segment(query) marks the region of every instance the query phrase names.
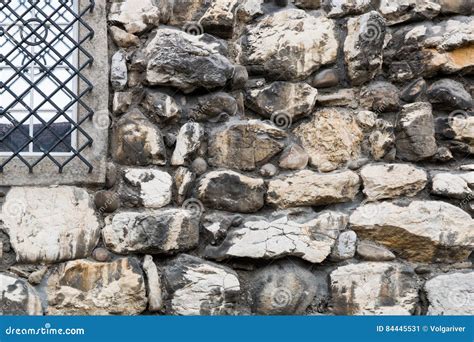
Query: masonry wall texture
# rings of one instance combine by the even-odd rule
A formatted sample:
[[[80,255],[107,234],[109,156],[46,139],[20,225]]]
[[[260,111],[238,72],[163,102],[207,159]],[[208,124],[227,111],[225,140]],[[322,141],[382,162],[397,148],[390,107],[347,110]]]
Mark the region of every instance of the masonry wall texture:
[[[107,3],[109,38],[111,124],[106,184],[100,187],[70,186],[3,188],[0,240],[0,313],[8,315],[136,315],[140,314],[203,315],[385,315],[474,315],[474,119],[472,115],[474,87],[474,3],[470,0],[309,0],[279,1],[245,0],[126,0]]]

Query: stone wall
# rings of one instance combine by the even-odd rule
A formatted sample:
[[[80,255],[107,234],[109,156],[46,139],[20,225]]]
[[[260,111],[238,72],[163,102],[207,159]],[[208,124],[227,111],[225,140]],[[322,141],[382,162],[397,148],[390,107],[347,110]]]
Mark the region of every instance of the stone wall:
[[[311,0],[277,1],[247,0],[128,0],[108,4],[111,97],[110,110],[112,119],[107,180],[102,189],[82,186],[16,187],[2,189],[0,286],[1,314],[55,315],[144,314],[202,315],[293,314],[357,315],[368,314],[437,315],[474,313],[474,273],[472,269],[474,242],[474,118],[472,114],[474,86],[474,13],[471,0]]]

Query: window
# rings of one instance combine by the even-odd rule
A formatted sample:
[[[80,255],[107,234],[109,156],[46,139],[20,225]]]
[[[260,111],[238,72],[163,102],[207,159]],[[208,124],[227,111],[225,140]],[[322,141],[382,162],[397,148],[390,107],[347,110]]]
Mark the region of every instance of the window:
[[[98,15],[93,1],[63,0],[0,0],[0,174],[0,184],[5,185],[9,172],[15,172],[22,168],[30,174],[36,173],[36,181],[27,183],[43,183],[39,178],[56,174],[70,173],[65,183],[81,182],[81,174],[93,173],[95,167],[102,168],[97,162],[104,162],[106,152],[104,142],[107,132],[99,132],[93,123],[95,112],[107,110],[107,92],[100,91],[101,100],[94,99],[94,89],[107,89],[107,69],[99,70],[96,64],[103,65],[107,60],[107,48],[97,49],[91,41],[97,32],[106,36],[105,19],[100,17],[106,10],[101,8]],[[103,58],[103,63],[94,63],[99,58]],[[101,175],[91,178],[100,181]],[[98,70],[103,76],[96,75]]]

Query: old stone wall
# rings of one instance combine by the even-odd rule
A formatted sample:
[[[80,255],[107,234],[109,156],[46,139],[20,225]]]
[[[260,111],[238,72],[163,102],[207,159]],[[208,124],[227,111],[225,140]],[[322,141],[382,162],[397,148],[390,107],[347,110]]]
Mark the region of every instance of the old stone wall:
[[[110,75],[110,141],[107,179],[102,188],[83,186],[15,187],[3,189],[0,240],[0,313],[5,314],[54,315],[151,314],[196,315],[298,314],[353,315],[395,314],[400,315],[474,314],[474,273],[472,268],[474,243],[474,119],[472,115],[474,87],[474,12],[472,0],[299,0],[289,1],[233,0],[126,0],[108,3]],[[96,124],[109,126],[109,119]]]

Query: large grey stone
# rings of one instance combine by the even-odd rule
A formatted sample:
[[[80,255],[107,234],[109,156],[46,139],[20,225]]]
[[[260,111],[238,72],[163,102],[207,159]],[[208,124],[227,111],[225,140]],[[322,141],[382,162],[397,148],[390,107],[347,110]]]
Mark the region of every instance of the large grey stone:
[[[227,124],[214,130],[210,135],[208,153],[210,157],[209,162],[212,166],[232,168],[243,170],[254,170],[259,164],[264,163],[281,151],[284,147],[282,140],[288,135],[282,130],[270,124],[264,123],[258,120],[251,120],[247,121],[232,121]]]
[[[198,123],[190,122],[192,123],[187,123],[182,126],[178,134],[176,142],[176,146],[171,159],[171,165],[176,166],[184,165],[188,163],[193,156],[198,150],[202,143],[204,139],[204,133],[205,135],[204,127]]]
[[[360,94],[361,102],[361,106],[367,109],[372,110],[378,113],[385,112],[389,112],[398,111],[400,104],[399,93],[398,88],[389,82],[378,81],[376,82],[372,82],[368,85],[362,88]]]
[[[466,90],[462,84],[456,81],[449,79],[443,79],[433,83],[428,89],[427,92],[428,99],[430,103],[435,104],[437,108],[450,110],[463,109],[468,109],[472,108],[473,104],[472,97]]]
[[[139,262],[130,258],[123,258],[107,263],[102,263],[85,260],[76,260],[61,264],[51,275],[48,279],[47,284],[48,306],[47,315],[138,315],[147,308],[147,298],[144,277]]]
[[[365,262],[367,263],[353,264],[339,267],[330,274],[330,282],[332,293],[332,310],[335,314],[342,315],[410,315],[414,313],[415,307],[418,301],[418,292],[416,280],[414,272],[410,267],[395,263],[373,262]]]
[[[424,288],[427,294],[427,298],[429,302],[427,315],[472,315],[473,310],[474,290],[474,272],[471,271],[466,273],[454,273],[439,275],[431,279],[426,282]]]
[[[401,196],[414,196],[426,186],[428,179],[425,171],[408,164],[370,164],[362,168],[360,174],[364,184],[364,192],[369,200],[379,200],[387,198],[393,198]]]
[[[197,246],[199,238],[199,229],[198,220],[194,218],[190,211],[182,209],[163,209],[143,212],[121,212],[116,214],[112,217],[107,217],[106,221],[106,225],[102,230],[102,235],[105,245],[111,250],[120,254],[138,253],[159,254],[167,254],[190,249]]]
[[[463,174],[458,174],[448,173],[442,172],[444,173],[438,173],[433,177],[432,182],[432,188],[431,193],[440,196],[451,198],[463,199],[469,197],[473,192],[469,186],[468,180],[463,177]]]
[[[170,309],[172,314],[183,315],[217,315],[232,314],[236,303],[240,294],[240,283],[236,273],[229,268],[209,262],[193,256],[182,254],[168,262],[164,269],[164,282],[170,298]]]
[[[220,260],[232,257],[241,257],[257,259],[262,258],[266,259],[277,258],[289,255],[296,256],[313,263],[320,263],[330,254],[340,230],[344,229],[347,223],[347,216],[341,213],[328,211],[323,213],[316,217],[289,217],[285,215],[269,219],[262,217],[249,217],[238,227],[229,230],[223,242],[217,246],[208,246],[204,252],[207,257]]]
[[[234,67],[230,61],[221,54],[222,50],[220,44],[216,42],[208,36],[195,36],[182,31],[175,30],[167,28],[158,29],[156,36],[148,45],[145,50],[148,60],[146,75],[147,82],[151,85],[171,86],[179,89],[186,93],[189,93],[196,89],[200,88],[211,89],[225,86],[228,80],[232,79],[234,72]]]
[[[309,122],[301,124],[294,130],[294,134],[301,140],[302,145],[310,157],[310,164],[323,172],[326,172],[335,170],[352,160],[357,160],[360,156],[363,134],[355,119],[352,111],[335,107],[336,108],[324,108],[317,111]]]
[[[374,78],[381,68],[383,59],[382,53],[386,30],[386,23],[382,16],[377,11],[372,11],[358,17],[350,18],[347,23],[348,34],[344,42],[344,50],[345,62],[347,66],[349,77],[353,85],[359,85]]]
[[[121,164],[128,165],[136,165],[140,166],[155,165],[166,165],[166,149],[164,144],[163,137],[158,127],[152,124],[137,108],[124,115],[118,120],[114,127],[111,145],[112,153],[115,161]]]
[[[324,8],[326,9],[328,17],[332,17],[336,18],[341,17],[348,15],[355,15],[364,13],[371,9],[373,0],[347,0],[343,1],[333,0],[327,0],[324,4]]]
[[[321,174],[307,170],[303,170],[276,178],[269,181],[268,188],[267,203],[280,207],[316,206],[336,203],[347,202],[353,200],[359,190],[360,184],[359,176],[355,173],[351,171],[346,171],[337,173]]]
[[[284,80],[297,80],[308,76],[323,65],[335,62],[337,55],[338,43],[334,21],[321,16],[317,17],[311,15],[302,10],[292,9],[286,9],[268,15],[262,18],[257,23],[246,27],[246,34],[241,41],[242,51],[241,64],[248,66],[252,73],[264,73],[273,79]],[[313,32],[309,36],[307,32]]]
[[[121,194],[126,204],[133,206],[143,206],[147,208],[160,208],[165,206],[171,202],[172,196],[172,189],[173,181],[171,175],[164,171],[149,169],[131,169],[124,169],[124,175],[123,175],[126,185],[122,188],[123,192]]]
[[[437,16],[441,9],[441,7],[438,0],[425,0],[421,1],[415,0],[381,0],[379,6],[378,10],[387,21],[388,25],[393,25],[412,20],[429,20]]]
[[[239,105],[236,99],[228,93],[222,92],[217,92],[209,94],[193,97],[188,97],[186,102],[185,111],[188,118],[198,121],[204,121],[217,122],[224,121],[230,117],[235,116],[239,111]]]
[[[262,179],[249,177],[233,171],[212,171],[200,178],[197,187],[197,192],[198,198],[202,201],[204,205],[211,208],[244,213],[255,212],[262,208],[264,204],[265,187]]]
[[[118,50],[112,57],[111,65],[110,78],[112,86],[115,90],[122,90],[126,87],[128,80],[128,74],[126,62],[126,58],[125,54],[122,50]]]
[[[294,121],[301,117],[310,115],[316,103],[318,91],[304,82],[294,83],[277,81],[270,84],[262,88],[257,88],[249,89],[246,94],[246,105],[255,111],[260,115],[266,118],[270,118],[274,115],[286,115],[290,121]]]
[[[361,239],[373,240],[389,248],[400,257],[419,262],[449,262],[466,260],[474,247],[474,221],[466,211],[447,203],[436,201],[413,201],[407,206],[400,206],[389,202],[366,204],[356,209],[350,217],[350,228],[355,230]]]
[[[317,292],[317,283],[318,279],[307,269],[298,263],[288,260],[282,260],[260,269],[253,274],[250,281],[251,287],[250,291],[252,299],[252,311],[261,315],[283,315],[304,314],[305,310],[311,303]]]
[[[472,31],[474,20],[473,16],[458,16],[454,17],[448,17],[444,20],[433,22],[427,21],[418,24],[401,26],[391,32],[392,37],[384,51],[384,62],[388,68],[391,76],[399,80],[407,80],[419,77],[431,77],[439,73],[444,74],[450,74],[472,70],[474,66],[474,59],[473,46],[474,38]]]
[[[8,193],[2,207],[1,221],[3,221],[4,229],[9,236],[11,245],[16,253],[17,261],[25,263],[54,263],[72,259],[88,257],[98,242],[100,233],[100,227],[98,219],[94,211],[92,201],[86,190],[74,187],[59,186],[50,188],[28,187],[13,187]]]
[[[6,274],[0,273],[0,315],[5,316],[20,315],[25,316],[42,315],[43,313],[40,297],[39,296],[35,289],[24,280],[16,277],[10,274]]]
[[[164,2],[166,1],[154,0],[126,0],[122,1],[116,1],[112,3],[108,17],[109,21],[116,22],[122,24],[128,32],[133,34],[138,33],[138,34],[148,29],[159,25],[160,17],[160,2]]]
[[[417,103],[408,104],[403,107],[396,129],[397,134],[396,141],[397,156],[401,159],[409,161],[419,161],[430,157],[436,154],[437,150],[437,146],[435,138],[435,131],[431,104],[422,102],[415,102]]]

